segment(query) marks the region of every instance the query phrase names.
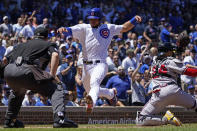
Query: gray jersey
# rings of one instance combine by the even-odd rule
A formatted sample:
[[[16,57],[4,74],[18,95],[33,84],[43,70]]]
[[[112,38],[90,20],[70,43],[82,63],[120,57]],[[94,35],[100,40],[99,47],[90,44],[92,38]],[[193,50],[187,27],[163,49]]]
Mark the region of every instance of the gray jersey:
[[[172,82],[176,82],[174,83],[178,84],[177,81],[179,78],[182,73],[183,75],[183,73],[186,68],[183,63],[179,60],[175,58],[171,57],[167,57],[166,59],[161,60],[157,60],[157,62],[155,62],[152,68],[152,72],[155,73],[155,69],[156,71],[160,66],[161,65],[165,65],[165,66],[167,69],[167,75],[162,75],[162,74],[157,76],[152,80],[155,86],[156,86],[159,84],[157,83],[164,84]],[[168,77],[169,76],[171,77]]]

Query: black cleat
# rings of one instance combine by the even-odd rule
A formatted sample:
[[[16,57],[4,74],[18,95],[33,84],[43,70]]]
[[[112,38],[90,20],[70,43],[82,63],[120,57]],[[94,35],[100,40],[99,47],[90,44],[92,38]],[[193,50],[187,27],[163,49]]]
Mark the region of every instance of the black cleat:
[[[78,125],[72,121],[67,119],[63,119],[65,120],[59,120],[59,122],[54,122],[53,127],[54,128],[78,128]]]
[[[10,119],[6,119],[4,123],[4,128],[24,128],[24,126],[23,122],[16,119],[12,120]]]
[[[65,117],[65,113],[63,112],[57,112],[59,113],[55,113],[54,116],[54,121],[53,128],[77,128],[78,126],[76,123],[70,120]]]

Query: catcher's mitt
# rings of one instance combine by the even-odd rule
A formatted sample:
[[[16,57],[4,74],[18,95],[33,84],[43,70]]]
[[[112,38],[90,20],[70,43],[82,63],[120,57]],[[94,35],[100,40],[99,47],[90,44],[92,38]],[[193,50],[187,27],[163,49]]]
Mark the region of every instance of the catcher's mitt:
[[[180,47],[185,47],[189,44],[190,40],[188,35],[187,32],[188,31],[184,31],[180,33],[177,39],[177,46]]]

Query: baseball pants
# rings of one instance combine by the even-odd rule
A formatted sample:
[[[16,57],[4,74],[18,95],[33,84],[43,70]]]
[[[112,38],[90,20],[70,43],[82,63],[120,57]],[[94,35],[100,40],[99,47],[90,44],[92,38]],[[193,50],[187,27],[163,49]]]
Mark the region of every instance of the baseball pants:
[[[49,97],[51,100],[53,109],[53,113],[61,112],[65,112],[64,99],[63,89],[59,86],[58,86],[51,80],[44,80],[39,81],[35,80],[33,73],[27,65],[16,66],[15,64],[9,64],[5,67],[4,76],[6,81],[9,86],[12,90],[10,96],[9,95],[8,108],[6,114],[6,119],[16,119],[22,103],[26,90],[31,90],[34,92],[40,93],[41,95]]]
[[[175,84],[173,84],[165,87],[162,87],[160,91],[156,93],[153,93],[151,98],[148,102],[143,108],[141,112],[139,117],[141,117],[142,118],[138,118],[137,124],[142,125],[161,125],[166,124],[165,120],[162,119],[164,118],[154,115],[160,113],[166,106],[171,105],[181,106],[187,108],[191,109],[195,109],[197,108],[196,99],[192,96],[181,90],[182,89]]]
[[[106,74],[108,70],[108,67],[106,63],[99,63],[95,64],[87,64],[89,65],[84,64],[83,69],[83,74],[82,78],[84,87],[88,95],[90,95],[93,101],[93,106],[95,106],[95,104],[98,98],[98,96],[100,97],[104,97],[108,99],[112,99],[114,97],[114,93],[113,89],[111,89],[101,88],[100,85]]]

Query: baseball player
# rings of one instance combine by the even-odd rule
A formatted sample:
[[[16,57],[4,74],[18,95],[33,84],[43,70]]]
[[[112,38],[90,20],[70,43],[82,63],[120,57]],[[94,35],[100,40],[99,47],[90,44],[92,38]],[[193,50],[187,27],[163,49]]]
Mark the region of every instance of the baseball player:
[[[89,13],[88,17],[89,21],[90,24],[79,24],[69,28],[65,28],[63,27],[57,30],[61,33],[65,31],[66,32],[70,32],[73,36],[75,38],[79,39],[82,44],[83,50],[82,48],[83,62],[83,77],[82,75],[83,84],[87,93],[88,94],[86,98],[87,106],[87,112],[92,112],[92,110],[95,105],[98,96],[107,98],[112,101],[114,97],[115,99],[116,90],[114,89],[110,89],[100,88],[100,84],[107,72],[108,66],[107,68],[106,60],[108,47],[110,44],[113,37],[113,36],[118,35],[121,33],[126,32],[132,29],[137,23],[141,22],[141,18],[140,16],[136,16],[122,25],[108,24],[102,24],[101,21],[103,16],[102,11],[98,8],[92,8]]]
[[[175,58],[171,57],[169,57],[173,55],[173,48],[171,47],[162,46],[158,48],[160,53],[155,62],[152,68],[153,74],[152,85],[153,83],[153,94],[151,98],[148,102],[143,108],[136,120],[137,125],[153,125],[151,126],[157,125],[172,124],[177,126],[181,126],[181,122],[168,110],[164,116],[163,117],[157,116],[155,116],[155,114],[160,113],[165,107],[169,105],[173,105],[182,106],[186,108],[193,109],[197,112],[197,101],[195,98],[183,91],[181,89],[178,85],[178,83],[180,83],[179,79],[178,79],[182,74],[190,76],[195,77],[197,76],[197,70],[196,68],[186,67],[184,65],[181,61]],[[178,45],[178,49],[186,47],[189,42],[189,38],[186,34],[182,33],[181,33],[178,40],[177,45]]]

